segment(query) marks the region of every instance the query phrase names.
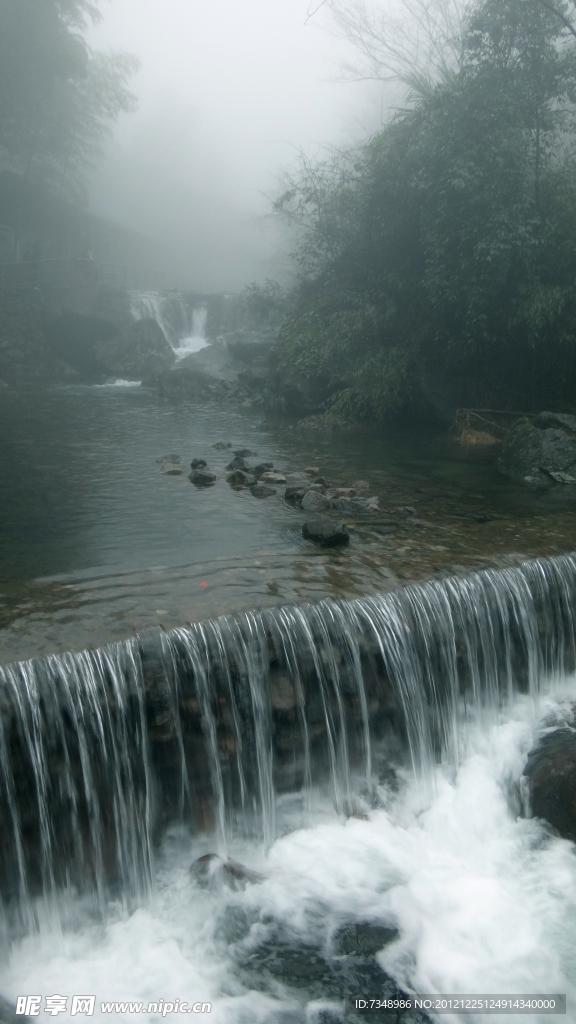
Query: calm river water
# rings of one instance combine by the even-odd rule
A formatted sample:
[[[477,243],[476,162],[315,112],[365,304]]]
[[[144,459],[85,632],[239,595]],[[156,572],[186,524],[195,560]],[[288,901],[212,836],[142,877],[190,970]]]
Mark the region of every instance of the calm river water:
[[[0,407],[0,477],[2,484],[0,535],[0,658],[2,662],[120,639],[152,625],[166,627],[245,608],[332,597],[352,597],[447,573],[462,573],[479,566],[512,564],[537,555],[576,549],[576,520],[571,506],[562,507],[563,488],[541,497],[506,482],[495,469],[495,450],[466,450],[447,434],[390,432],[378,438],[305,432],[277,426],[265,428],[255,412],[214,405],[175,404],[140,386],[73,386],[4,391]],[[333,486],[347,486],[362,477],[380,499],[380,513],[350,522],[352,541],[348,548],[329,552],[312,546],[300,536],[304,514],[284,503],[281,487],[274,498],[256,499],[247,491],[232,491],[223,477],[232,452],[213,448],[217,441],[231,442],[233,450],[247,447],[285,473],[296,473],[313,463]],[[212,488],[198,489],[185,476],[163,476],[158,459],[174,452],[187,467],[193,457],[205,459],[220,478]]]

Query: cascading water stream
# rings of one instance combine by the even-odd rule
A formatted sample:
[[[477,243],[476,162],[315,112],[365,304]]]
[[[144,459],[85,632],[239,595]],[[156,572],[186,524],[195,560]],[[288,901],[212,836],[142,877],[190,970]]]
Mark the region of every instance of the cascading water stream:
[[[424,785],[432,786],[436,763],[444,760],[455,772],[461,760],[461,731],[472,723],[495,723],[500,709],[522,692],[536,699],[543,678],[573,671],[575,646],[573,611],[576,595],[576,557],[564,556],[514,569],[408,587],[385,596],[252,613],[141,636],[108,648],[8,665],[0,670],[0,873],[5,915],[11,928],[30,930],[41,898],[56,912],[59,892],[66,889],[87,893],[104,914],[111,891],[133,908],[153,887],[155,850],[165,830],[176,825],[193,833],[211,833],[222,857],[237,837],[257,837],[268,849],[276,839],[275,806],[283,793],[300,792],[307,807],[316,791],[330,793],[336,812],[348,815],[371,805],[379,771],[407,751],[409,768]]]
[[[155,292],[133,292],[131,296],[131,312],[135,319],[153,319],[158,323],[179,360],[204,348],[208,343],[205,333],[207,318],[207,310],[205,306],[189,305],[181,295],[175,294],[165,295]]]

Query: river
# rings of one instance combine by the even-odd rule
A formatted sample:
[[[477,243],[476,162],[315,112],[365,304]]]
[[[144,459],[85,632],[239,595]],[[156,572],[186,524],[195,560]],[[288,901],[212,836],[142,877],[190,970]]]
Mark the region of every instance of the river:
[[[444,431],[388,431],[377,437],[306,433],[281,426],[262,427],[262,415],[217,404],[174,403],[141,386],[74,386],[4,391],[0,405],[0,471],[2,483],[0,590],[0,643],[2,662],[110,642],[157,624],[168,627],[239,610],[329,597],[350,598],[389,589],[405,582],[468,572],[472,568],[517,564],[530,557],[576,549],[576,522],[571,505],[563,507],[563,488],[540,497],[506,481],[495,469],[494,450],[465,449]],[[318,466],[330,484],[343,487],[364,478],[380,501],[381,514],[352,521],[352,541],[347,549],[329,553],[311,545],[300,536],[305,515],[283,502],[281,489],[273,499],[256,499],[247,491],[234,491],[223,480],[231,452],[212,448],[219,440],[258,452],[254,461],[271,461],[284,473],[296,473],[311,465]],[[162,476],[158,459],[174,452],[186,466],[194,458],[205,458],[220,478],[213,488],[197,489],[184,476]]]
[[[345,998],[434,994],[567,996],[569,1021],[576,1005],[576,865],[573,846],[529,814],[524,769],[529,751],[551,728],[574,728],[574,644],[575,560],[565,556],[515,569],[529,557],[557,555],[576,546],[576,524],[562,488],[540,495],[509,484],[497,474],[492,450],[466,450],[446,434],[399,431],[375,437],[324,435],[265,425],[254,412],[213,405],[174,404],[139,386],[73,386],[3,394],[1,440],[3,492],[0,766],[0,993],[11,1002],[38,994],[41,1020],[50,1018],[50,999],[62,1020],[72,1019],[74,996],[93,1000],[93,1020],[157,1021],[187,1013],[224,1024],[335,1024],[373,1019],[415,1024],[446,1018],[412,1011],[364,1016],[345,1009]],[[314,465],[336,487],[366,478],[381,502],[378,513],[350,520],[351,544],[334,552],[313,548],[300,534],[304,515],[277,496],[261,500],[224,482],[225,467],[234,448],[249,448],[287,474]],[[164,476],[159,459],[172,452],[182,459],[205,458],[219,477],[214,487],[196,489],[185,476]],[[524,1016],[534,1024],[550,1019],[537,1011]],[[472,1019],[502,1022],[511,1018],[497,1014]]]

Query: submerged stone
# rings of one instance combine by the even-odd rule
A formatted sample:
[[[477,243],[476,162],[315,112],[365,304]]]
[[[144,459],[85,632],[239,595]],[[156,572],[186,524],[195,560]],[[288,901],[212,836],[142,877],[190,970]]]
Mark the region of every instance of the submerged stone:
[[[275,484],[281,484],[286,482],[286,477],[282,473],[278,472],[267,471],[261,475],[261,479],[264,483]]]
[[[205,469],[195,469],[189,474],[188,479],[194,484],[201,487],[210,486],[215,483],[217,478],[215,474]]]
[[[349,543],[349,533],[344,524],[323,516],[315,516],[306,520],[302,527],[302,533],[305,538],[323,546],[337,546]]]
[[[252,494],[256,497],[267,497],[275,495],[277,493],[275,489],[266,485],[261,483],[257,483],[250,488]]]
[[[250,487],[256,484],[256,476],[241,469],[237,469],[232,472],[228,473],[225,480],[233,487]]]

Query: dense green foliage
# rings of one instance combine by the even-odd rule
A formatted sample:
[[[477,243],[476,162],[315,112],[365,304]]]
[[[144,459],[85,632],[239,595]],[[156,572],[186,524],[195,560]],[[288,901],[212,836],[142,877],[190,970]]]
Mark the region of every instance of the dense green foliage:
[[[122,112],[133,109],[134,98],[127,88],[127,82],[138,63],[127,55],[95,53],[87,46],[82,33],[88,22],[98,17],[96,4],[87,0],[0,0],[0,170],[16,173],[27,181],[36,181],[65,194],[78,194],[82,189],[84,174],[98,152],[111,122]]]
[[[281,330],[279,347],[285,375],[323,381],[327,408],[355,417],[377,419],[417,406],[496,405],[516,408],[576,404],[576,166],[575,162],[576,40],[568,28],[570,9],[562,0],[551,5],[540,0],[478,0],[468,14],[460,64],[432,86],[423,77],[420,95],[364,146],[319,165],[304,164],[275,205],[300,224],[300,278],[291,312]]]

